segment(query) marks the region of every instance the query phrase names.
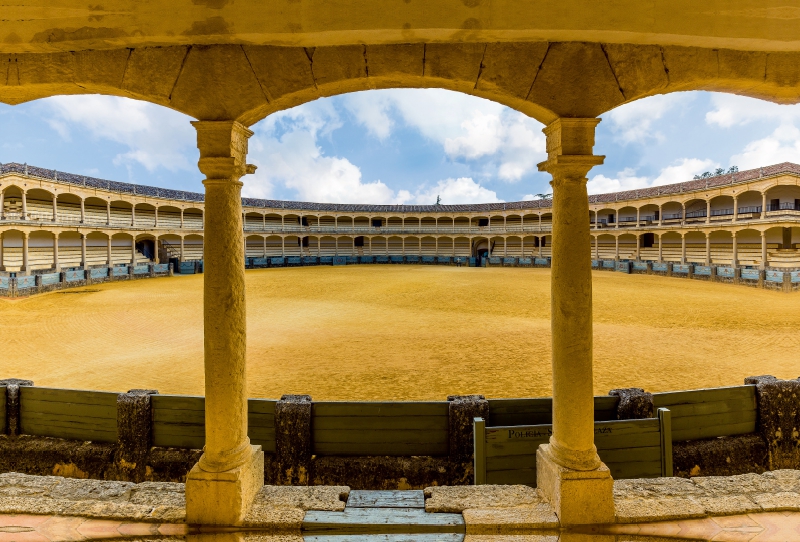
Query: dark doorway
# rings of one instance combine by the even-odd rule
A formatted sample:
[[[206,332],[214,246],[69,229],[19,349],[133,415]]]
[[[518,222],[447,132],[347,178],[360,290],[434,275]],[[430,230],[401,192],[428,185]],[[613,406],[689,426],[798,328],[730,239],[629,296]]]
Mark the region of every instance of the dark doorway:
[[[654,239],[655,237],[653,233],[646,233],[642,235],[641,242],[641,247],[644,248],[652,248],[654,245]]]
[[[364,238],[363,236],[359,236],[355,238],[354,242],[354,246],[357,247],[364,247]]]
[[[479,218],[478,221],[478,226],[481,227],[485,227],[489,225],[489,221],[488,218]]]

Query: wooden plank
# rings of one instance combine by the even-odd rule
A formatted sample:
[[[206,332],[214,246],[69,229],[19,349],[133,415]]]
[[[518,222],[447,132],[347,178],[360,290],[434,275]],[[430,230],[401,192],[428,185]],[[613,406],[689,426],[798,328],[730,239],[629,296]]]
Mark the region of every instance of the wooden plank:
[[[274,416],[277,400],[253,399],[248,399],[248,410],[249,414],[269,414]]]
[[[314,429],[312,433],[315,444],[331,443],[333,444],[346,442],[356,444],[406,442],[406,443],[433,444],[449,443],[448,435],[440,431],[432,430],[419,430],[411,429],[354,431],[324,430]]]
[[[416,509],[378,508],[369,509],[361,508],[345,508],[344,512],[310,511],[306,512],[302,527],[303,534],[320,534],[324,533],[349,534],[365,534],[369,533],[384,534],[401,533],[405,534],[422,533],[465,533],[465,524],[461,514],[427,513],[423,510]]]
[[[373,442],[371,443],[315,443],[314,453],[318,455],[363,456],[443,456],[448,455],[449,447],[447,443],[441,444],[431,443]]]
[[[275,420],[274,414],[258,413],[252,413],[248,412],[248,425],[251,427],[265,427],[274,428]]]
[[[598,454],[603,462],[610,463],[639,462],[657,462],[660,466],[661,462],[661,447],[659,446],[639,448],[618,449],[612,450],[598,450]]]
[[[204,410],[198,410],[170,409],[158,408],[152,410],[153,421],[156,423],[174,423],[197,424],[205,424],[205,414]]]
[[[662,407],[669,407],[680,404],[724,401],[730,399],[745,399],[755,396],[755,385],[746,385],[744,386],[738,386],[684,391],[653,393],[654,406],[657,408]]]
[[[112,419],[116,422],[117,410],[116,403],[112,406],[91,404],[70,403],[47,401],[41,401],[29,398],[21,401],[21,415],[27,415],[30,413],[46,413],[66,415],[70,415],[74,417],[105,418]]]
[[[198,449],[202,449],[205,444],[205,437],[189,436],[181,436],[165,434],[159,434],[154,431],[153,438],[153,446],[165,447]]]
[[[312,424],[313,430],[350,431],[428,430],[448,432],[449,424],[448,416],[409,416],[405,417],[389,416],[380,417],[374,416],[356,416],[352,417],[319,417],[313,419]]]
[[[100,418],[76,417],[66,413],[62,415],[50,413],[41,413],[28,411],[21,416],[21,422],[23,426],[30,424],[51,424],[63,426],[95,428],[108,431],[116,431],[117,425],[116,418]]]
[[[756,405],[755,397],[742,399],[730,399],[722,401],[699,403],[693,403],[673,405],[668,407],[671,412],[673,418],[692,416],[702,416],[722,413],[744,411],[756,411]]]
[[[474,430],[473,435],[474,452],[473,456],[474,468],[474,485],[484,485],[486,482],[487,458],[486,453],[485,420],[482,418],[474,418],[473,425]]]
[[[738,411],[736,412],[727,412],[715,414],[696,416],[675,417],[672,421],[672,427],[673,431],[685,431],[693,428],[718,426],[723,427],[729,425],[734,425],[747,422],[755,422],[757,418],[757,411]]]
[[[756,422],[743,422],[743,423],[724,426],[698,427],[680,431],[672,430],[672,441],[675,442],[690,440],[695,440],[719,437],[720,436],[730,436],[744,434],[754,433],[756,429]]]
[[[536,487],[536,468],[531,469],[522,469],[510,471],[505,471],[487,472],[487,484],[513,485],[518,484]]]
[[[84,441],[105,442],[117,442],[117,431],[105,431],[84,426],[41,423],[33,423],[29,422],[22,427],[23,434]]]
[[[662,466],[661,476],[668,477],[673,477],[673,458],[672,443],[671,410],[664,408],[659,408],[657,411],[661,429]]]
[[[466,535],[459,533],[425,533],[407,534],[364,534],[358,535],[348,534],[342,535],[338,534],[324,535],[307,535],[302,538],[306,542],[463,542]]]
[[[391,491],[385,490],[381,491],[367,490],[351,490],[346,505],[349,508],[408,508],[425,509],[425,503],[424,494],[422,490],[399,491]]]
[[[618,479],[651,478],[660,477],[661,469],[661,461],[647,462],[636,463],[617,463],[607,464],[611,472],[613,478]]]
[[[151,395],[151,404],[153,409],[186,410],[195,410],[204,411],[204,397],[196,396],[158,395]]]
[[[552,398],[547,397],[543,398],[501,399],[488,399],[490,413],[488,423],[490,427],[502,426],[550,424],[552,420]],[[594,400],[595,416],[596,421],[614,420],[616,416],[616,407],[620,398],[613,396],[596,396]]]
[[[21,407],[27,399],[32,399],[38,401],[49,401],[59,403],[70,403],[109,406],[116,406],[118,393],[98,391],[91,391],[64,389],[21,386],[20,389],[20,401]]]
[[[343,417],[368,416],[378,416],[382,417],[391,416],[449,416],[449,402],[315,402],[312,406],[312,417],[338,416]]]

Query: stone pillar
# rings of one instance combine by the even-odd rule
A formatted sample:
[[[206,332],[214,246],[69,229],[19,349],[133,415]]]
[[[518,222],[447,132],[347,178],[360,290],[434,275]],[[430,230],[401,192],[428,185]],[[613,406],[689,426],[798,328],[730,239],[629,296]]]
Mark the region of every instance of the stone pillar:
[[[245,361],[246,325],[241,196],[241,176],[255,171],[255,166],[246,164],[247,140],[253,133],[244,126],[234,121],[195,121],[200,155],[199,168],[204,175],[206,221],[208,231],[204,242],[204,344],[206,442],[203,455],[187,476],[186,487],[186,523],[231,525],[241,523],[264,480],[264,456],[260,446],[252,446],[246,432],[248,427]]]
[[[136,264],[136,251],[135,238],[132,234],[131,249],[131,266],[135,266]]]
[[[655,417],[655,413],[653,398],[652,394],[640,388],[627,388],[625,389],[614,389],[609,391],[609,396],[616,396],[620,398],[617,408],[617,420],[651,418]]]
[[[472,466],[474,449],[473,420],[478,416],[488,421],[489,409],[489,404],[483,395],[466,395],[464,396],[448,396],[449,408],[449,455],[451,462],[468,464],[468,469]],[[475,483],[473,480],[461,482]]]
[[[53,193],[53,208],[52,221],[55,222],[57,221],[57,195]]]
[[[766,218],[767,206],[767,196],[765,191],[762,195],[762,208],[761,219],[765,219]]]
[[[761,235],[761,269],[763,270],[767,267],[768,263],[767,256],[767,245],[766,232],[762,230]]]
[[[711,265],[711,245],[710,232],[706,232],[706,265],[709,266]]]
[[[706,224],[710,224],[711,214],[711,207],[710,200],[711,199],[707,200],[706,217]]]
[[[276,405],[275,417],[276,452],[275,457],[276,476],[275,481],[277,485],[309,485],[312,452],[312,435],[311,431],[312,399],[310,395],[283,395]]]
[[[80,200],[80,213],[81,211],[80,217],[81,215],[80,222],[82,225],[85,221],[85,201],[82,197]]]
[[[59,250],[58,243],[59,237],[59,233],[53,233],[53,266],[56,271],[60,271]]]
[[[745,384],[752,384],[756,386],[756,398],[758,410],[758,418],[757,429],[766,441],[768,448],[768,470],[787,469],[800,469],[800,435],[797,430],[800,426],[800,379],[792,380],[779,380],[772,376],[766,375],[745,378]]]
[[[180,241],[180,248],[179,261],[183,263],[184,257],[184,238],[185,237],[181,236]]]
[[[681,259],[680,263],[685,265],[686,261],[686,233],[682,234],[682,244],[681,255]]]
[[[111,219],[111,205],[109,200],[107,203],[107,225],[110,225]]]
[[[34,386],[34,381],[17,379],[10,379],[0,380],[0,386],[6,386],[6,433],[13,437],[21,434],[19,388],[22,386]]]
[[[110,268],[112,265],[112,237],[109,233],[108,235],[107,242],[107,264]]]
[[[0,220],[4,220],[5,219],[4,210],[4,190],[0,189]]]
[[[81,267],[86,268],[87,266],[87,234],[81,233]]]
[[[21,194],[21,209],[22,215],[21,219],[23,220],[27,220],[27,202],[26,191],[22,189]]]
[[[738,196],[734,196],[733,199],[733,214],[732,223],[736,223],[738,219]]]
[[[135,225],[135,204],[132,204],[132,210],[131,208],[132,213],[131,226],[134,227]]]
[[[663,262],[663,233],[662,233],[658,235],[658,262],[661,263]]]
[[[731,265],[735,268],[738,267],[738,254],[737,239],[736,232],[732,232],[732,261]]]
[[[29,266],[28,263],[28,232],[22,232],[22,238],[23,246],[22,255],[23,259],[21,269],[23,271],[28,271]]]
[[[552,174],[553,201],[551,301],[553,396],[553,433],[549,443],[539,447],[537,453],[537,486],[553,507],[563,525],[614,522],[613,482],[609,470],[600,460],[594,444],[594,415],[592,349],[592,285],[588,215],[587,174],[592,167],[603,162],[604,156],[593,156],[594,130],[600,119],[565,119],[557,119],[543,130],[547,138],[548,160],[539,164],[539,170]]]
[[[620,257],[619,254],[619,235],[615,235],[615,261],[618,261]]]
[[[0,271],[5,271],[4,262],[3,244],[4,232],[0,231]]]
[[[152,425],[151,395],[157,394],[158,390],[134,389],[123,394],[119,394],[117,400],[117,424],[118,436],[117,441],[118,447],[115,455],[116,479],[138,483],[145,481],[146,467],[146,460],[151,445]]]

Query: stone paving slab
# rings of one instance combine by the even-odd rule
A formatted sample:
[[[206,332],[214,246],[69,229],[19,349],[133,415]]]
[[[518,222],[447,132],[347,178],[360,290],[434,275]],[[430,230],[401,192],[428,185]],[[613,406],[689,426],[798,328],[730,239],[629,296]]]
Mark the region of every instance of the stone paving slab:
[[[421,533],[465,533],[465,525],[463,517],[459,514],[433,514],[417,509],[381,508],[346,508],[344,512],[307,511],[303,524],[303,535],[334,534],[398,534]]]
[[[425,498],[422,490],[397,491],[381,491],[359,490],[352,490],[346,504],[348,508],[410,508],[425,509]]]

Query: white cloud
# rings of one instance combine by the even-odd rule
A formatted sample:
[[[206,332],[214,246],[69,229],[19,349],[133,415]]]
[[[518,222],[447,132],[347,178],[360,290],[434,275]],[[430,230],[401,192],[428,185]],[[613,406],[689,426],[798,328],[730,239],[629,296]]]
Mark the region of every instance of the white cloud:
[[[190,151],[196,148],[196,135],[188,116],[154,104],[118,97],[95,95],[78,96],[57,96],[43,100],[41,105],[49,111],[47,122],[63,139],[70,140],[75,129],[87,130],[92,138],[109,140],[127,147],[127,152],[119,153],[114,159],[115,165],[138,163],[151,172],[161,167],[171,171],[185,170],[196,171],[196,165],[190,161]]]
[[[728,94],[712,93],[711,98],[712,110],[708,111],[705,116],[706,123],[724,128],[729,128],[735,126],[742,126],[757,121],[776,121],[782,123],[789,123],[800,120],[800,105],[782,105],[752,98]],[[763,161],[760,165],[765,165]]]
[[[731,157],[731,163],[736,164],[742,169],[750,169],[758,167],[787,161],[796,163],[800,161],[800,129],[790,124],[782,124],[772,134],[765,138],[753,141],[746,145],[742,152]]]
[[[653,127],[654,122],[663,117],[665,113],[694,99],[694,95],[690,93],[672,93],[674,94],[658,95],[652,96],[628,103],[610,111],[603,116],[611,122],[611,129],[617,139],[624,144],[636,142],[643,143],[651,139],[658,141],[664,140],[664,136]]]
[[[494,176],[505,181],[514,182],[535,169],[536,164],[545,159],[545,138],[541,131],[542,125],[537,121],[497,103],[460,93],[438,89],[399,89],[353,93],[343,97],[345,106],[354,116],[356,121],[381,140],[385,140],[397,124],[393,118],[416,130],[426,138],[442,146],[447,157],[453,160],[475,161],[481,159],[487,160],[482,169],[485,176]]]
[[[626,168],[617,173],[616,177],[611,178],[601,174],[592,177],[587,186],[589,194],[595,194],[639,189],[654,186],[659,186],[688,181],[692,179],[694,175],[714,169],[720,165],[712,160],[704,160],[692,158],[683,158],[673,164],[662,169],[657,177],[637,176],[634,168]]]
[[[428,205],[436,203],[437,196],[441,197],[442,204],[492,203],[501,201],[495,192],[484,187],[477,183],[472,178],[464,177],[459,178],[449,178],[444,180],[440,180],[435,186],[423,187],[415,192],[414,199],[416,203],[422,205]]]

